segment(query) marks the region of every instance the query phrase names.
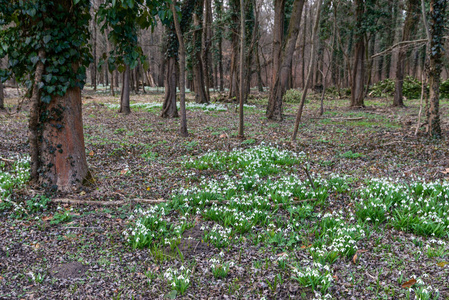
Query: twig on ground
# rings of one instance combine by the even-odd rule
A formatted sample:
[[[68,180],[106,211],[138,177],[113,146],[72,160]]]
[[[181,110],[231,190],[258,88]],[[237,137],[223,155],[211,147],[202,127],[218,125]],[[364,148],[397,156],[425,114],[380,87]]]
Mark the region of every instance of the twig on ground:
[[[128,201],[123,200],[113,201],[102,201],[84,200],[80,200],[64,198],[56,198],[58,199],[53,199],[52,202],[59,203],[73,204],[86,205],[84,204],[91,205],[97,205],[110,206],[126,204]],[[163,199],[130,199],[130,202],[153,204],[164,203],[168,201],[164,199]]]

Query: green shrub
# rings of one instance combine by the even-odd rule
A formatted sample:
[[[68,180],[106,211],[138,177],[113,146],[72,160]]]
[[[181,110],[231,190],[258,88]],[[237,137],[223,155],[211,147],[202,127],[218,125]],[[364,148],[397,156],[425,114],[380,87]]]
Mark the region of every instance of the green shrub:
[[[295,89],[290,89],[289,91],[288,89],[283,97],[283,101],[287,103],[300,103],[302,95],[302,94],[299,90]]]
[[[395,81],[391,79],[386,79],[376,83],[370,88],[370,95],[376,97],[380,97],[386,95],[393,96],[395,91]],[[410,76],[406,76],[404,80],[403,87],[403,94],[406,98],[415,99],[420,97],[421,93],[421,82],[414,78]],[[448,90],[449,88],[449,82],[448,84]]]
[[[441,82],[440,87],[440,97],[443,98],[449,98],[449,79],[446,80]]]

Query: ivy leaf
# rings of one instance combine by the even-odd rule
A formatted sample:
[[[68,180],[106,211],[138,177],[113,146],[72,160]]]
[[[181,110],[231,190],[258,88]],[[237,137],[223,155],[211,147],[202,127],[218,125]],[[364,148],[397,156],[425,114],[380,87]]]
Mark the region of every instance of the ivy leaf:
[[[44,36],[43,40],[46,45],[51,39],[51,36],[49,35],[45,35],[47,36]]]
[[[74,0],[74,5],[78,4],[80,0]]]
[[[30,59],[34,66],[39,60],[39,57],[37,56],[33,56],[35,57],[31,57],[31,59]]]
[[[50,95],[46,95],[42,97],[41,100],[42,102],[47,103],[47,104],[51,102],[51,97]]]
[[[117,70],[121,73],[123,73],[125,70],[125,66],[123,65],[119,65],[117,68]]]

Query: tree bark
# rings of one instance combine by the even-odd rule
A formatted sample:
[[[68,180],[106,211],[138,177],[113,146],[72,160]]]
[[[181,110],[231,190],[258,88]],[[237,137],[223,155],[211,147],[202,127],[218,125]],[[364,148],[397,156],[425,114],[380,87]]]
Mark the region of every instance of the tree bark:
[[[443,37],[445,20],[445,14],[447,3],[445,0],[432,0],[430,8],[430,29],[431,37],[429,61],[429,84],[430,88],[429,95],[429,102],[428,125],[430,137],[441,138],[440,114],[439,109],[439,96],[440,78],[442,67],[442,58],[444,51],[443,47],[444,45]]]
[[[5,109],[4,102],[4,97],[5,99],[4,92],[4,88],[3,84],[0,79],[0,110],[4,110]]]
[[[351,107],[364,107],[364,94],[365,72],[365,39],[364,34],[361,30],[361,26],[364,15],[364,0],[355,0],[356,7],[357,31],[355,36],[356,42],[354,57],[354,62],[352,78],[351,95]]]
[[[395,91],[394,95],[393,106],[400,107],[404,107],[403,96],[403,89],[404,71],[406,56],[406,45],[399,47],[399,51],[396,66]],[[402,41],[409,41],[411,37],[411,33],[419,18],[419,6],[420,0],[407,0],[407,13],[403,28]]]
[[[205,86],[206,98],[210,100],[210,89],[213,85],[212,75],[212,62],[211,51],[210,53],[212,35],[211,31],[212,17],[212,13],[211,0],[204,0],[205,12],[203,20],[203,40],[202,38],[203,48],[202,46],[203,52],[202,59],[204,67],[205,82]]]
[[[310,60],[306,83],[303,92],[295,121],[295,125],[292,137],[292,141],[296,140],[298,130],[302,115],[303,109],[305,102],[310,81],[311,81],[314,67],[315,67],[315,53],[314,49],[316,45],[317,33],[319,28],[319,24],[322,0],[318,0],[317,4],[317,8],[314,25],[312,34],[311,38],[312,42],[311,51],[311,60]]]
[[[194,76],[195,98],[196,103],[209,103],[209,99],[206,92],[205,85],[205,77],[203,65],[202,54],[201,47],[202,49],[202,30],[204,29],[201,21],[203,13],[202,14],[204,0],[198,0],[195,5],[196,7],[193,16],[193,22],[195,29],[193,36],[193,70]]]
[[[186,116],[185,97],[185,65],[186,57],[183,36],[180,26],[179,22],[176,16],[176,10],[175,8],[176,0],[171,4],[171,8],[174,18],[174,23],[179,45],[179,59],[180,81],[180,101],[181,119],[180,134],[184,137],[188,137],[187,122]]]
[[[301,53],[301,60],[302,58],[301,67],[301,71],[302,87],[304,90],[305,86],[306,77],[305,73],[306,65],[305,55],[305,51],[307,38],[307,19],[308,21],[307,14],[307,10],[308,6],[306,3],[306,10],[304,14],[303,34],[302,38]]]
[[[88,170],[85,152],[85,148],[83,132],[81,90],[78,88],[70,88],[64,96],[54,96],[49,104],[46,108],[50,118],[47,122],[42,123],[42,142],[40,143],[39,152],[41,157],[40,168],[43,173],[40,177],[40,183],[51,188],[56,188],[60,191],[71,192],[73,187],[81,186],[84,180],[88,175]]]
[[[130,114],[131,110],[130,109],[130,75],[131,71],[129,66],[127,65],[126,64],[125,69],[125,70],[123,74],[123,79],[121,97],[120,108],[119,113]]]
[[[287,0],[276,0],[274,4],[274,12],[275,10],[273,33],[272,60],[272,69],[273,71],[272,76],[271,87],[274,87],[277,75],[277,70],[279,70],[281,55],[282,45],[284,33],[285,4]]]
[[[239,18],[237,12],[241,11],[240,10],[240,4],[238,0],[230,0],[229,2],[231,13],[231,18],[232,22],[231,27],[232,27],[231,34],[231,55],[230,78],[230,84],[228,98],[230,99],[237,98],[239,94],[238,73],[238,67],[237,69],[238,64],[239,46],[239,28],[238,30]]]
[[[165,95],[161,117],[166,118],[173,118],[178,117],[178,112],[176,104],[176,80],[177,76],[176,71],[176,57],[170,57],[167,61],[166,66],[165,83],[164,81],[165,91]]]
[[[91,70],[91,84],[95,92],[97,89],[97,56],[96,52],[97,44],[97,27],[96,23],[98,23],[94,20],[92,21],[93,27],[92,42],[92,46],[93,54],[92,52],[93,60]]]
[[[287,36],[286,39],[286,45],[283,51],[279,68],[276,72],[277,76],[274,84],[270,93],[269,106],[268,104],[266,115],[268,119],[279,121],[283,120],[282,111],[282,99],[287,89],[289,78],[291,75],[293,54],[294,54],[297,39],[300,27],[302,12],[305,0],[295,0],[292,13]]]
[[[39,158],[40,154],[39,149],[39,135],[40,137],[39,128],[39,120],[40,112],[39,108],[40,104],[40,96],[39,85],[41,81],[44,70],[44,65],[42,61],[45,59],[45,51],[41,48],[38,53],[39,59],[36,65],[33,88],[31,97],[31,101],[29,125],[29,141],[30,147],[31,169],[30,175],[32,184],[37,184],[39,180],[39,174],[40,162]]]
[[[244,138],[244,105],[245,99],[244,86],[245,88],[244,81],[244,69],[245,47],[245,11],[244,0],[240,0],[240,25],[241,23],[240,32],[240,70],[240,74],[239,82],[240,80],[239,99],[239,130],[238,137]]]
[[[389,46],[393,44],[395,40],[395,38],[396,30],[395,30],[398,17],[399,13],[399,1],[395,0],[390,0],[390,4],[389,5],[391,9],[392,15],[392,17],[387,24],[387,46]],[[387,79],[390,78],[391,71],[391,67],[392,55],[388,53],[385,57],[385,61],[386,77]]]

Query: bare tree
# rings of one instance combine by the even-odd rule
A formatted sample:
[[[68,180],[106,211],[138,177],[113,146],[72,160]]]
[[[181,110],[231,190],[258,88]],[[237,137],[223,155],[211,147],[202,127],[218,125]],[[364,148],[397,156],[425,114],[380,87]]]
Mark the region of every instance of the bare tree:
[[[180,132],[181,136],[186,137],[188,136],[187,123],[186,117],[185,96],[185,65],[186,57],[183,36],[179,22],[177,18],[177,13],[175,8],[176,0],[174,0],[171,6],[176,33],[178,39],[179,47],[179,58],[180,80],[180,99],[181,121]]]
[[[393,105],[394,106],[404,107],[403,98],[403,85],[405,64],[406,54],[407,49],[406,45],[400,46],[396,66],[396,70],[395,89]],[[417,22],[419,18],[419,6],[420,0],[407,0],[407,13],[403,28],[402,41],[404,42],[410,40],[413,27],[415,27]]]
[[[312,37],[311,58],[309,64],[309,68],[305,85],[298,110],[295,123],[294,131],[292,137],[292,141],[296,140],[297,134],[299,127],[299,123],[300,123],[304,105],[308,90],[309,85],[312,78],[313,70],[315,66],[315,58],[316,54],[315,49],[317,41],[317,32],[318,32],[320,16],[322,0],[318,0],[317,4],[316,13],[314,24]]]
[[[293,9],[291,16],[291,20],[289,23],[289,27],[285,47],[282,52],[281,61],[278,70],[273,70],[276,74],[276,79],[272,87],[270,95],[269,103],[266,114],[267,118],[274,120],[280,121],[283,119],[282,112],[282,99],[285,93],[289,83],[289,79],[291,75],[293,55],[295,51],[297,39],[300,27],[302,13],[305,0],[294,0]]]

